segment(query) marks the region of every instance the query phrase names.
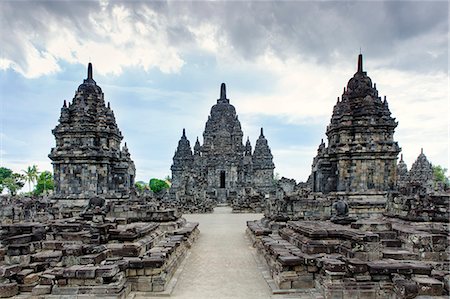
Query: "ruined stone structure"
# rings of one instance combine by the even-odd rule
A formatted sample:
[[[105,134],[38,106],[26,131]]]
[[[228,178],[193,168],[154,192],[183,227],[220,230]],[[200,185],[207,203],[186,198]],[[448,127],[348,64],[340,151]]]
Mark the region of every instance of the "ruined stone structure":
[[[275,195],[268,198],[264,218],[258,221],[249,221],[247,233],[253,242],[264,267],[271,277],[273,292],[280,292],[288,288],[290,293],[298,292],[302,294],[308,289],[319,297],[327,298],[423,298],[442,298],[449,294],[450,277],[449,268],[450,237],[449,230],[450,208],[450,193],[434,183],[432,166],[422,151],[409,172],[402,156],[397,166],[396,160],[400,149],[393,139],[393,134],[397,124],[390,114],[386,100],[381,100],[375,87],[362,68],[362,54],[358,60],[358,71],[349,82],[342,97],[335,106],[330,124],[327,128],[328,146],[322,141],[313,163],[312,173],[306,186],[286,179],[280,181]]]
[[[445,190],[445,186],[434,181],[432,164],[428,160],[422,150],[409,172],[402,156],[398,166],[398,192],[389,194],[386,205],[385,215],[402,219],[413,221],[448,221],[450,218],[450,194]]]
[[[226,86],[222,82],[220,97],[212,108],[203,133],[203,146],[199,142],[198,138],[192,151],[184,129],[173,159],[172,169],[172,184],[171,195],[173,199],[178,201],[188,210],[192,207],[206,205],[210,208],[216,203],[233,202],[245,194],[245,188],[261,192],[267,192],[273,188],[273,171],[274,167],[273,158],[262,128],[253,152],[249,138],[243,146],[243,132],[234,107],[226,96]]]
[[[120,148],[123,137],[116,123],[114,114],[109,104],[105,105],[104,95],[101,88],[96,83],[93,78],[92,64],[89,62],[87,78],[78,88],[71,104],[64,101],[59,122],[53,131],[56,141],[56,145],[48,156],[52,161],[54,172],[55,188],[54,197],[62,199],[85,199],[98,195],[108,198],[116,198],[127,197],[134,185],[135,173],[135,167],[127,148],[126,144]]]
[[[92,298],[96,297],[116,299],[135,298],[135,291],[145,297],[152,293],[165,291],[172,277],[199,233],[198,223],[188,222],[174,210],[163,210],[144,199],[134,198],[123,204],[93,197],[80,215],[55,207],[51,202],[40,199],[34,199],[34,208],[26,205],[11,204],[16,212],[0,218],[0,298],[7,298],[18,295],[22,298]],[[42,206],[46,208],[48,216],[41,215]],[[34,215],[28,212],[33,211],[39,212]]]
[[[397,123],[391,114],[385,97],[383,101],[378,95],[376,87],[363,69],[363,59],[360,53],[358,60],[358,70],[349,81],[346,88],[334,108],[330,124],[327,128],[328,146],[322,142],[314,159],[312,169],[312,188],[314,192],[321,192],[325,193],[334,192],[373,193],[384,193],[395,188],[396,176],[396,162],[400,149],[393,136]]]

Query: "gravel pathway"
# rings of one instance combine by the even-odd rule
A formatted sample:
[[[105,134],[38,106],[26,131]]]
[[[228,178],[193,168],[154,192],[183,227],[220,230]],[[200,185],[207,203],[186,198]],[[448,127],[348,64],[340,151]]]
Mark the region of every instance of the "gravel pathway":
[[[231,214],[231,207],[217,207],[213,214],[203,214],[183,215],[187,220],[199,222],[200,236],[191,249],[191,253],[188,257],[184,268],[170,297],[175,298],[193,298],[197,299],[208,298],[271,298],[271,291],[258,268],[250,250],[251,245],[245,236],[246,224],[247,220],[261,219],[262,214]]]

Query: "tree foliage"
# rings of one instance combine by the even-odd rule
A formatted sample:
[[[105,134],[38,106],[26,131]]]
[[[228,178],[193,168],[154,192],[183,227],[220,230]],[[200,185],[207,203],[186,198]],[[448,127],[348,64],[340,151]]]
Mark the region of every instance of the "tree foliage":
[[[434,178],[436,182],[440,182],[444,184],[446,188],[450,187],[450,181],[449,177],[446,176],[447,169],[439,165],[435,165],[437,166],[433,166],[433,170]]]
[[[31,192],[31,183],[35,183],[38,178],[38,173],[39,175],[38,169],[36,165],[32,165],[34,166],[28,166],[26,170],[22,170],[22,172],[24,172],[25,179],[29,186],[29,192]]]
[[[35,195],[39,195],[48,193],[48,191],[53,190],[54,190],[54,184],[53,177],[52,173],[48,171],[44,171],[39,175],[37,179],[37,183],[33,192]]]
[[[3,192],[4,188],[6,188],[5,183],[4,185],[4,180],[7,178],[11,177],[11,176],[13,173],[14,172],[10,169],[4,167],[0,167],[0,193]]]
[[[135,187],[139,192],[143,192],[146,189],[148,189],[148,184],[144,183],[146,182],[141,181],[137,181],[136,183],[135,181]]]
[[[170,186],[163,180],[158,179],[154,178],[152,178],[149,183],[149,186],[152,191],[156,193],[157,193],[165,189],[168,189]]]
[[[1,184],[2,186],[2,192],[4,187],[5,188],[7,189],[10,195],[14,196],[16,195],[18,190],[19,190],[24,186],[25,182],[25,176],[17,173],[12,173],[10,176],[3,179]]]

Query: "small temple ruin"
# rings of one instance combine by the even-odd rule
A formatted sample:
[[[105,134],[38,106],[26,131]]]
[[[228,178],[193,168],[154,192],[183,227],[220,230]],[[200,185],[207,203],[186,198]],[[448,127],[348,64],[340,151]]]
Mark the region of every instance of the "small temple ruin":
[[[302,293],[305,289],[316,290],[325,298],[448,298],[450,277],[450,237],[449,230],[450,208],[450,192],[434,181],[432,166],[422,151],[409,171],[402,155],[397,165],[397,160],[400,149],[393,135],[397,124],[391,116],[386,99],[382,101],[375,86],[362,67],[362,55],[359,55],[357,72],[349,81],[346,89],[334,108],[330,124],[327,128],[328,147],[322,140],[312,166],[312,172],[307,183],[300,183],[284,178],[278,182],[276,194],[267,199],[264,217],[260,220],[247,222],[247,234],[252,241],[262,268],[269,274],[267,280],[274,293]]]
[[[16,199],[7,202],[0,215],[0,298],[9,298],[17,295],[21,298],[126,298],[137,291],[143,296],[153,293],[164,293],[170,285],[171,279],[199,234],[198,223],[188,222],[175,210],[161,205],[155,198],[146,194],[138,196],[134,190],[135,168],[126,145],[121,148],[122,137],[109,104],[105,105],[104,94],[93,78],[92,66],[89,62],[87,79],[79,86],[71,103],[64,102],[59,123],[53,131],[57,143],[49,155],[54,167],[55,192],[51,197],[23,201]]]
[[[363,69],[363,56],[359,55],[356,71],[333,109],[330,124],[326,127],[327,144],[322,140],[312,164],[311,173],[306,183],[287,178],[274,181],[273,172],[275,167],[270,147],[262,129],[253,149],[249,138],[244,142],[244,135],[235,108],[227,97],[225,84],[221,85],[220,97],[212,108],[205,126],[202,144],[198,137],[192,149],[184,128],[173,158],[172,170],[172,188],[165,193],[137,192],[134,187],[135,167],[117,124],[109,103],[105,104],[104,94],[93,78],[93,69],[89,62],[87,78],[78,88],[71,103],[64,102],[58,124],[52,132],[57,143],[49,155],[54,168],[55,193],[48,197],[30,199],[0,197],[0,298],[145,298],[151,296],[168,296],[176,281],[175,276],[200,233],[198,222],[187,222],[181,213],[209,213],[219,204],[232,206],[234,212],[264,212],[264,218],[247,222],[246,237],[254,247],[248,246],[273,294],[294,298],[306,298],[345,299],[448,298],[450,289],[450,189],[434,180],[433,167],[422,150],[409,170],[393,134],[398,124],[391,115],[386,98],[382,100],[375,85]]]
[[[102,196],[108,198],[116,198],[129,197],[130,191],[134,187],[135,171],[135,165],[131,159],[126,144],[121,148],[122,135],[115,121],[114,113],[109,104],[105,104],[104,94],[93,78],[92,64],[89,62],[87,77],[78,88],[72,102],[64,102],[58,124],[52,132],[56,140],[56,147],[52,148],[49,157],[52,161],[54,171],[55,189],[54,197],[60,199],[88,199],[95,196]]]
[[[386,96],[383,101],[379,96],[376,86],[363,70],[363,59],[361,53],[358,58],[358,66],[357,71],[349,81],[341,97],[334,107],[330,123],[327,127],[326,134],[328,138],[328,147],[322,142],[319,147],[317,155],[314,159],[312,170],[312,191],[325,193],[334,192],[351,192],[356,193],[383,194],[395,188],[396,174],[396,162],[400,149],[393,136],[397,123],[390,113]]]
[[[217,203],[230,203],[236,210],[244,208],[247,198],[256,193],[266,194],[274,189],[273,172],[275,167],[272,154],[262,130],[256,142],[254,152],[249,139],[243,145],[243,133],[235,108],[227,97],[226,92],[226,85],[222,83],[220,93],[220,97],[212,108],[203,132],[203,145],[197,139],[192,150],[184,128],[173,158],[172,171],[172,178],[171,199],[176,202],[184,212],[210,212]],[[260,196],[255,202],[256,206],[246,208],[253,210],[262,208],[264,196]]]

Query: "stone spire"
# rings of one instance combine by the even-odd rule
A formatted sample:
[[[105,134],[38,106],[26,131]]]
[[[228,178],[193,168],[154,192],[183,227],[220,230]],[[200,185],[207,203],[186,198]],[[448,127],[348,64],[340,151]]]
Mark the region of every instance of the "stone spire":
[[[229,99],[227,99],[226,92],[226,84],[224,83],[221,84],[220,93],[220,98],[216,101],[219,103],[229,103]]]
[[[194,155],[199,156],[201,155],[201,148],[200,143],[198,138],[197,136],[196,142],[194,146]]]
[[[215,105],[211,109],[210,115],[206,123],[203,135],[202,156],[214,155],[214,156],[226,154],[235,155],[236,153],[236,158],[243,155],[244,150],[244,146],[242,142],[243,134],[239,120],[237,117],[235,107],[229,103],[229,101],[226,97],[226,87],[224,83],[222,83],[220,97]]]
[[[264,136],[263,132],[263,128],[261,128],[261,132],[259,137],[255,145],[255,149],[253,153],[253,161],[254,169],[274,169],[273,156],[271,153],[270,146],[269,148],[267,140]]]
[[[362,54],[359,54],[358,59],[358,63],[357,72],[359,73],[363,73],[363,58]]]
[[[102,94],[102,92],[101,88],[97,85],[95,80],[93,78],[93,68],[92,63],[88,63],[87,74],[87,78],[83,80],[83,82],[78,88],[78,92],[91,93]]]
[[[252,154],[252,147],[248,136],[245,147],[245,154],[243,155],[247,156],[251,156]]]
[[[220,99],[226,99],[226,87],[225,83],[222,83],[221,86]]]
[[[424,153],[423,152],[423,147],[420,154],[416,160],[412,165],[411,169],[409,173],[411,183],[412,182],[423,183],[431,181],[433,181],[434,176],[433,175],[433,170],[432,165],[428,160]]]
[[[178,146],[175,152],[173,159],[173,164],[171,168],[173,170],[181,170],[191,165],[193,160],[193,156],[189,141],[186,136],[185,129],[183,129],[181,138],[180,139],[178,143]]]
[[[87,79],[89,80],[93,80],[93,76],[92,63],[89,62],[88,67]]]
[[[404,186],[408,179],[408,169],[406,164],[403,159],[403,154],[401,154],[399,164],[398,162],[397,169],[397,174],[398,178],[397,179],[397,184],[400,186],[398,187]]]

